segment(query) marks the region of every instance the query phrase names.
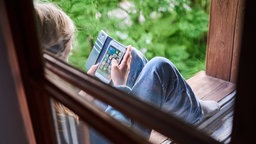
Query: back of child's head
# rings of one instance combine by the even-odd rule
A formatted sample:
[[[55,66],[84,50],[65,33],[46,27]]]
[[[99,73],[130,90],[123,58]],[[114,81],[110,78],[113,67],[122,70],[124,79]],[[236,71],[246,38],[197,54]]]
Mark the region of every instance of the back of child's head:
[[[56,5],[51,3],[36,3],[34,4],[35,8],[35,14],[38,26],[39,38],[41,43],[41,47],[53,53],[58,57],[62,59],[67,60],[68,54],[70,53],[72,46],[72,40],[74,36],[75,30],[75,26],[73,22],[69,16],[60,8]]]
[[[36,2],[35,4],[34,2],[35,11],[35,15],[37,23],[38,28],[38,33],[41,46],[42,50],[47,50],[49,51],[59,58],[64,60],[66,61],[69,53],[70,53],[72,46],[72,40],[74,36],[75,30],[75,26],[73,22],[69,16],[60,8],[56,5],[51,3],[44,3]],[[71,111],[59,102],[55,102],[55,107],[54,107],[58,116],[72,116],[78,120],[78,116]],[[60,130],[61,132],[61,127]]]

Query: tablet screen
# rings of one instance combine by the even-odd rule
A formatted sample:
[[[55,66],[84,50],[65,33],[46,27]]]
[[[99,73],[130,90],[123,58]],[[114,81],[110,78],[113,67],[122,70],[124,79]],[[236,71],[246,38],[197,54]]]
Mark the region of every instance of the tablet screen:
[[[110,45],[108,49],[103,57],[102,62],[100,64],[97,72],[103,76],[105,78],[109,80],[111,79],[111,62],[114,57],[118,62],[119,63],[123,55],[123,52],[122,52],[118,49],[111,45]]]

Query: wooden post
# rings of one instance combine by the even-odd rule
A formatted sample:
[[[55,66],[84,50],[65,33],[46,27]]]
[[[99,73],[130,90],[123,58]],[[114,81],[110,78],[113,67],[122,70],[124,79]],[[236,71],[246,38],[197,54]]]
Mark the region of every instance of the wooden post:
[[[223,80],[235,82],[236,77],[237,65],[237,60],[239,57],[240,41],[241,29],[242,5],[241,0],[212,0],[211,3],[210,18],[208,38],[207,46],[206,63],[206,74]]]

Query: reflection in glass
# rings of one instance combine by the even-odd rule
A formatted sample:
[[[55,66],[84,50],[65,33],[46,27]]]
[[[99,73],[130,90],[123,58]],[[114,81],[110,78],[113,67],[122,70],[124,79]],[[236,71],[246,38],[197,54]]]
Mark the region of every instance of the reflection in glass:
[[[79,122],[78,116],[66,107],[60,103],[53,100],[52,101],[52,108],[54,120],[55,127],[58,143],[62,144],[67,143],[73,144],[77,144],[79,143],[77,135],[77,126]]]
[[[110,141],[94,129],[89,126],[88,124],[83,121],[74,113],[66,107],[60,103],[53,100],[51,102],[52,105],[52,109],[54,120],[55,129],[57,137],[57,140],[59,144],[90,144],[88,143],[95,144],[99,144],[110,143]]]

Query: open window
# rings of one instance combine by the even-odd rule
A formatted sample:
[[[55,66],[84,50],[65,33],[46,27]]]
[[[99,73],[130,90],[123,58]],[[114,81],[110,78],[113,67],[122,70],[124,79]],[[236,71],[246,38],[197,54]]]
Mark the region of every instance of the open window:
[[[82,120],[91,125],[100,132],[114,142],[133,143],[148,143],[141,136],[118,124],[97,112],[87,103],[75,96],[53,85],[45,75],[45,69],[50,70],[67,81],[82,89],[89,92],[99,99],[106,101],[118,108],[126,114],[174,140],[179,143],[189,143],[192,141],[196,143],[216,143],[218,142],[200,131],[195,131],[195,129],[185,124],[171,116],[165,116],[165,113],[148,105],[145,105],[141,102],[120,97],[123,93],[119,91],[112,89],[88,76],[84,75],[80,72],[50,56],[46,54],[44,58],[46,62],[44,66],[42,62],[42,56],[39,49],[35,24],[33,20],[33,1],[26,1],[22,2],[9,0],[7,1],[1,1],[1,34],[4,34],[0,42],[5,42],[11,57],[17,71],[14,76],[20,75],[22,82],[22,88],[25,92],[28,109],[24,108],[27,104],[21,104],[25,124],[31,128],[26,131],[30,142],[33,143],[34,139],[38,143],[57,143],[57,138],[54,126],[51,108],[51,98],[62,103],[80,116]],[[206,72],[202,72],[189,80],[199,94],[203,96],[205,92],[212,96],[216,92],[219,94],[216,100],[220,100],[227,96],[232,97],[236,81],[237,62],[239,52],[242,20],[243,6],[243,2],[238,0],[234,1],[212,1],[211,6],[211,21],[209,35],[207,54],[207,67]],[[241,141],[239,137],[243,140],[248,137],[247,141],[253,139],[247,136],[239,136],[239,129],[235,126],[235,136],[233,140]],[[247,101],[237,101],[237,108],[245,109]],[[239,121],[244,119],[238,115],[244,112],[239,110],[235,116],[237,126]],[[243,100],[244,89],[240,87],[239,99]],[[110,99],[105,99],[105,97],[100,97],[103,92]],[[249,40],[243,38],[242,44],[249,45],[245,43]],[[238,80],[241,84],[245,84],[242,80],[240,75]],[[121,104],[133,105],[129,107]],[[252,26],[245,22],[246,26]],[[253,114],[252,110],[247,112]],[[250,123],[253,127],[256,124]],[[245,63],[240,63],[242,67]],[[141,113],[146,114],[141,117]],[[91,119],[87,119],[90,114]],[[244,127],[248,127],[244,122]],[[157,120],[159,124],[154,123]],[[203,84],[206,88],[201,87]],[[203,88],[203,92],[199,90]],[[249,128],[247,132],[251,132]],[[30,117],[32,122],[29,121]],[[247,59],[242,55],[244,59]],[[221,66],[221,69],[217,69]]]

